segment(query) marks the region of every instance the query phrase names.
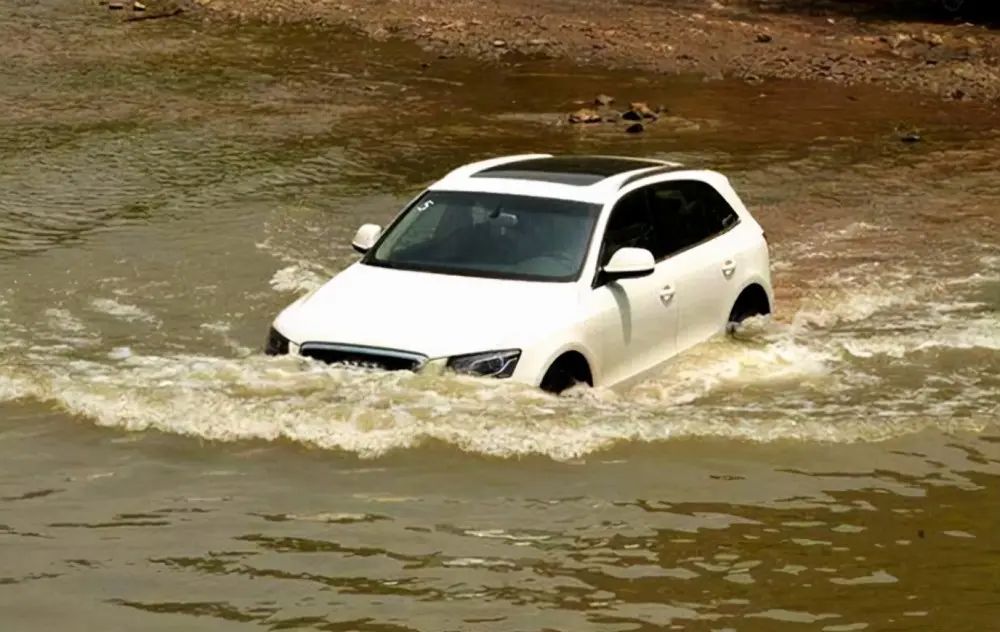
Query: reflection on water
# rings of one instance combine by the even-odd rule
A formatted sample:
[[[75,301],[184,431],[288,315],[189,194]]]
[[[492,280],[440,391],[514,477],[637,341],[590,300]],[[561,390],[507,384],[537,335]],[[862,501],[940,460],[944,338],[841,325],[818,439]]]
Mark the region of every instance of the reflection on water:
[[[1000,466],[1000,198],[994,113],[881,92],[783,83],[754,86],[581,71],[544,61],[489,72],[460,60],[435,60],[400,44],[364,42],[344,33],[207,26],[180,19],[124,29],[99,10],[61,2],[19,5],[0,19],[0,115],[0,537],[0,599],[0,621],[19,630],[51,629],[71,617],[102,628],[207,629],[252,625],[278,629],[570,629],[825,630],[990,629],[998,616],[996,527]],[[282,306],[355,260],[348,238],[363,221],[386,222],[421,185],[457,164],[492,154],[537,151],[645,154],[726,170],[768,232],[779,312],[674,360],[656,377],[625,392],[578,390],[558,399],[519,385],[462,378],[358,372],[258,354],[267,322]],[[611,86],[618,97],[668,103],[672,115],[637,138],[609,128],[579,129],[560,124],[561,112]],[[904,147],[893,138],[899,124],[920,126],[925,144]]]

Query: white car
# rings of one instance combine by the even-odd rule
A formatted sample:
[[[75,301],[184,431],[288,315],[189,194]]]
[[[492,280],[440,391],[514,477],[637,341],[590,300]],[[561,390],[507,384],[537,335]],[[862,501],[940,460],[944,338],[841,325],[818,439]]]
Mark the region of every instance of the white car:
[[[363,257],[321,287],[297,300],[276,317],[265,350],[270,354],[298,354],[326,362],[393,370],[449,370],[472,375],[509,378],[557,393],[578,382],[607,388],[637,381],[680,352],[714,336],[750,316],[770,313],[773,304],[767,244],[762,230],[724,176],[713,171],[685,169],[680,164],[644,159],[596,156],[556,157],[544,154],[503,157],[456,168],[409,203],[386,230],[370,223],[359,228],[352,245]]]

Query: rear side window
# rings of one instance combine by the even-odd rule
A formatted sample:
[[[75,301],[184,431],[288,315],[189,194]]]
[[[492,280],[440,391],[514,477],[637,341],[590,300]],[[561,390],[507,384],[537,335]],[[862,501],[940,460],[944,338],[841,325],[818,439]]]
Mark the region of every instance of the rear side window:
[[[709,184],[699,181],[668,181],[649,186],[651,210],[662,242],[658,250],[660,254],[657,258],[665,257],[707,240],[727,230],[738,222],[738,216],[721,195]]]

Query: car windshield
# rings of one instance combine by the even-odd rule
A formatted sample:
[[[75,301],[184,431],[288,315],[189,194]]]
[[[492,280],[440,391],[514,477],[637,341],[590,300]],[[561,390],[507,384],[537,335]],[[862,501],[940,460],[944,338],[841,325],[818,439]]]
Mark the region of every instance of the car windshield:
[[[476,192],[428,191],[412,204],[366,257],[363,263],[401,269],[450,274],[524,280],[553,281],[574,281],[580,274],[600,206],[596,204],[527,196]]]

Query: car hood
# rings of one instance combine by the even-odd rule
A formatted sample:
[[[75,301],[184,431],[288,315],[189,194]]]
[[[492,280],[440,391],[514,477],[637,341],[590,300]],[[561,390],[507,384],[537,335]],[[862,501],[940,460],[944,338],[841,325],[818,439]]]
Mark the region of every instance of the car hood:
[[[371,346],[418,352],[433,358],[473,352],[522,347],[560,324],[569,324],[576,310],[577,292],[575,283],[554,283],[502,280],[398,270],[357,263],[342,272],[316,291],[288,307],[275,322],[276,327],[293,342],[330,342]]]

